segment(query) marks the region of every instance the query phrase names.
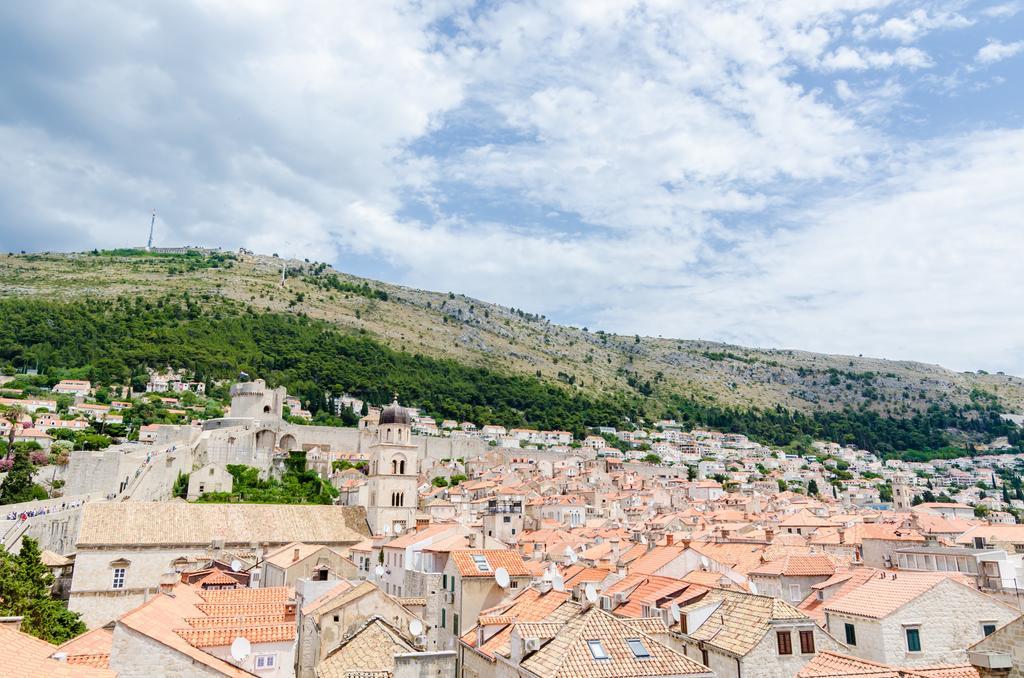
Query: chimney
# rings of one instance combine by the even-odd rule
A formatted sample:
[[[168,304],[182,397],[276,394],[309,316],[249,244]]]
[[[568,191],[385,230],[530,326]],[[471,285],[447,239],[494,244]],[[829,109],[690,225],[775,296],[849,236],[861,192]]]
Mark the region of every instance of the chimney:
[[[839,527],[837,531],[838,536],[840,545],[845,544],[845,531],[846,531],[845,527]]]
[[[667,547],[668,546],[672,546],[674,543],[674,534],[672,533],[666,533],[665,538]]]
[[[688,539],[685,539],[681,540],[681,544],[684,549],[686,549],[690,548],[691,540],[687,538]]]
[[[292,562],[296,562],[299,560],[300,554],[300,549],[298,548],[294,548]]]
[[[23,620],[23,616],[2,616],[0,619],[0,626],[18,631],[20,631],[21,625]]]
[[[176,572],[172,571],[161,575],[159,582],[159,589],[161,594],[172,594],[174,587],[177,582],[181,580],[179,575]]]
[[[764,527],[765,536],[765,540],[770,544],[774,541],[775,531],[773,527]]]
[[[477,548],[478,533],[474,532],[470,532],[466,537],[469,548]]]
[[[426,517],[417,517],[416,522],[416,532],[420,531],[427,528],[430,524],[430,518]]]

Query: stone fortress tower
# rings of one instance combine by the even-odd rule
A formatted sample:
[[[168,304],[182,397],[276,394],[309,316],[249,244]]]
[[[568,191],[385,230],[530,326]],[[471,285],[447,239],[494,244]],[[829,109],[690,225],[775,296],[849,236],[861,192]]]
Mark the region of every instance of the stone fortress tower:
[[[412,441],[412,416],[409,410],[398,405],[397,395],[392,403],[381,411],[377,429],[369,449],[370,457],[369,482],[369,505],[367,509],[367,519],[373,534],[398,535],[414,525],[417,508],[418,464],[418,448]]]
[[[231,401],[230,419],[277,420],[281,419],[283,414],[283,407],[287,394],[286,388],[269,389],[263,379],[257,379],[253,381],[235,383],[230,389]]]

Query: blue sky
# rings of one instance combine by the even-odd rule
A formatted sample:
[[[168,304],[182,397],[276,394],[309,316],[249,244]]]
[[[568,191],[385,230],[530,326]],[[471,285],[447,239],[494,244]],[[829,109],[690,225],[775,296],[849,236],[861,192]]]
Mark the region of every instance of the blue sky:
[[[0,247],[9,250],[67,250],[140,244],[155,205],[158,243],[248,248],[328,261],[354,273],[437,290],[452,290],[541,313],[559,321],[614,331],[920,360],[953,367],[1024,374],[1024,269],[1019,260],[1024,247],[1024,2],[890,2],[879,0],[780,2],[504,2],[285,3],[272,0],[134,3],[108,0],[91,3],[44,2],[0,5],[0,61],[6,65],[0,96]]]

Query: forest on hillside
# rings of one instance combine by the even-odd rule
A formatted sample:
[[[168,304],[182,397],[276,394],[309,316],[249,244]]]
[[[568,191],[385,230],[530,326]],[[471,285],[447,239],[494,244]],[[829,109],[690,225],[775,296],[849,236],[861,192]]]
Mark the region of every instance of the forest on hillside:
[[[685,393],[672,394],[666,403],[634,394],[601,395],[537,377],[513,374],[390,349],[367,334],[342,332],[332,325],[295,314],[258,312],[243,304],[210,296],[199,298],[183,293],[154,299],[123,297],[112,300],[89,299],[70,302],[12,298],[0,300],[0,368],[9,373],[29,367],[36,368],[53,384],[61,378],[87,378],[99,385],[146,383],[147,369],[184,368],[203,381],[235,378],[242,371],[286,388],[304,401],[314,413],[327,409],[327,395],[352,394],[377,404],[389,401],[393,393],[432,416],[507,426],[568,430],[579,436],[593,426],[628,427],[661,417],[746,435],[765,443],[785,447],[810,437],[856,444],[864,449],[916,458],[957,455],[948,447],[965,441],[986,442],[1001,435],[1020,445],[1020,428],[1001,417],[998,404],[980,397],[964,407],[934,405],[925,412],[901,419],[863,410],[802,414],[779,407],[768,409],[724,407],[696,400]]]

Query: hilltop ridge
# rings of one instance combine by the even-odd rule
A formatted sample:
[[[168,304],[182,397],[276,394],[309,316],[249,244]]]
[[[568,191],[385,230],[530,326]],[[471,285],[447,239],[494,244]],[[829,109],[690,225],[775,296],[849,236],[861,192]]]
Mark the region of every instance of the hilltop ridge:
[[[1024,379],[1002,374],[964,373],[922,363],[856,356],[829,355],[789,349],[755,349],[710,341],[617,335],[594,329],[559,325],[539,315],[450,292],[433,292],[357,277],[317,262],[266,255],[177,248],[169,251],[117,250],[101,252],[0,255],[0,297],[61,299],[148,296],[186,292],[197,297],[223,298],[241,302],[256,310],[300,314],[328,322],[344,330],[367,333],[395,350],[446,358],[507,373],[532,375],[563,383],[568,388],[594,394],[630,392],[661,400],[680,393],[699,401],[734,406],[768,408],[780,405],[795,411],[814,412],[861,408],[896,417],[909,416],[934,404],[952,407],[966,406],[979,399],[998,404],[1006,413],[1024,410]],[[284,289],[280,285],[282,265],[288,270]]]

